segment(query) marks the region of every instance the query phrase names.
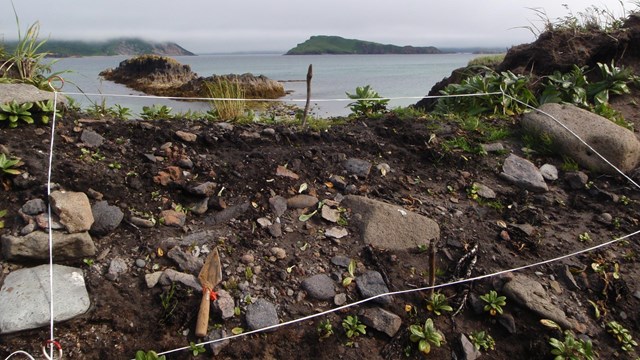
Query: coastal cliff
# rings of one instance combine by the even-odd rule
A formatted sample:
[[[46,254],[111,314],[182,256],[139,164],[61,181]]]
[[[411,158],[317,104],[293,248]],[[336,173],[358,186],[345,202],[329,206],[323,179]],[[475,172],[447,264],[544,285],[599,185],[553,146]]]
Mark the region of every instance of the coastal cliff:
[[[309,55],[332,54],[340,55],[355,54],[438,54],[443,52],[435,47],[430,46],[426,47],[400,46],[385,44],[353,39],[347,39],[337,36],[327,36],[322,35],[318,36],[313,36],[307,40],[288,51],[285,55]]]

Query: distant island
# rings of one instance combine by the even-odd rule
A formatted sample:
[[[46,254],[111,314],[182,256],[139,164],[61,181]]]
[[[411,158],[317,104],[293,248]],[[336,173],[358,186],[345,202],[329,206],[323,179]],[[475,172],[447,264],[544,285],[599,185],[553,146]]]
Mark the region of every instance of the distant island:
[[[400,46],[385,44],[353,39],[347,39],[337,36],[330,36],[320,35],[311,37],[285,53],[285,55],[311,55],[334,54],[338,55],[343,54],[438,54],[443,52],[436,47],[430,46],[426,47]]]
[[[168,56],[190,56],[195,54],[172,42],[153,42],[136,38],[123,38],[104,41],[87,42],[87,41],[62,40],[47,40],[38,51],[49,53],[51,57],[66,57],[99,56],[127,55],[129,56],[150,54]],[[15,48],[16,42],[5,42],[5,49],[10,52]]]

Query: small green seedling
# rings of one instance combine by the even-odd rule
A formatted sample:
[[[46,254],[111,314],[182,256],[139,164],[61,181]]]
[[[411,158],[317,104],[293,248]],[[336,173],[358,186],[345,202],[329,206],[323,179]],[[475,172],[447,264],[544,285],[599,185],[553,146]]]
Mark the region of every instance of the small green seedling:
[[[437,315],[441,315],[443,311],[450,312],[454,309],[448,304],[447,299],[445,295],[439,292],[432,293],[427,301],[427,310],[433,312]]]
[[[551,354],[555,355],[554,360],[577,360],[581,359],[590,360],[597,358],[597,354],[593,349],[591,341],[589,340],[576,339],[571,331],[564,331],[564,338],[562,341],[555,338],[550,338],[549,343],[552,347]]]
[[[584,232],[584,233],[579,234],[579,240],[582,242],[590,242],[591,240],[591,238],[588,232]]]
[[[140,350],[136,352],[135,356],[135,360],[164,360],[166,359],[165,355],[159,356],[158,355],[155,351],[151,350],[150,350],[146,352],[142,350]]]
[[[636,341],[632,337],[630,332],[619,323],[616,321],[612,321],[607,324],[607,332],[613,335],[622,346],[621,348],[626,352],[632,351],[634,347],[638,345]]]
[[[503,310],[502,307],[506,305],[506,296],[498,296],[497,291],[492,290],[488,293],[480,296],[480,299],[484,301],[486,304],[484,307],[484,311],[488,311],[493,317],[497,314],[503,314]]]
[[[329,319],[325,319],[319,323],[316,329],[319,337],[320,339],[324,339],[329,337],[334,334],[333,327]]]
[[[2,173],[12,175],[18,175],[22,172],[16,168],[22,165],[21,159],[16,157],[10,157],[12,158],[7,157],[4,153],[0,153],[0,176]]]
[[[419,351],[426,355],[431,351],[431,345],[435,345],[436,347],[440,347],[445,340],[444,335],[437,330],[434,325],[432,319],[428,318],[425,323],[424,326],[420,325],[411,325],[409,329],[410,333],[410,341],[418,343],[418,347]]]
[[[489,334],[484,331],[475,331],[469,335],[469,337],[475,348],[477,350],[487,351],[495,349],[495,340]]]
[[[361,323],[357,316],[353,316],[349,315],[342,321],[342,325],[345,330],[347,338],[351,339],[352,337],[356,337],[362,334],[366,334],[366,325]]]
[[[190,342],[189,347],[189,352],[190,350],[193,356],[197,356],[201,354],[206,352],[206,350],[204,347],[204,345],[199,345],[193,342]]]
[[[348,268],[348,275],[350,275],[343,278],[342,284],[344,287],[348,287],[353,281],[355,278],[355,273],[357,266],[357,264],[355,260],[351,259]]]
[[[4,220],[2,218],[7,215],[7,210],[5,209],[1,210],[0,211],[0,229],[3,229],[5,226]]]

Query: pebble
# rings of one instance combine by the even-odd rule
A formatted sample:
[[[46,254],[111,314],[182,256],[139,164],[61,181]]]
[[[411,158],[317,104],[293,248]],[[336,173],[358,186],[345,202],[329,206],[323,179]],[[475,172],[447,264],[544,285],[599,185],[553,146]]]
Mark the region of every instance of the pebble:
[[[270,226],[273,224],[270,219],[269,219],[265,217],[261,217],[256,220],[258,224],[259,224],[261,228],[265,228]]]
[[[344,268],[348,268],[349,265],[351,260],[350,258],[345,256],[339,255],[332,257],[331,259],[331,263],[337,266],[343,267]]]
[[[540,171],[544,179],[550,181],[554,181],[558,179],[558,171],[556,167],[550,164],[545,164],[540,167]]]
[[[136,266],[140,268],[144,268],[146,265],[146,261],[143,259],[136,259],[135,264]]]
[[[341,227],[333,227],[326,230],[325,231],[325,236],[337,239],[340,239],[348,235],[348,231],[345,228]]]
[[[269,204],[271,209],[277,218],[281,216],[286,212],[287,208],[287,201],[284,197],[280,196],[274,196],[269,199]]]
[[[287,206],[290,208],[299,209],[311,207],[315,206],[318,202],[318,198],[310,195],[301,194],[292,197],[287,200]]]
[[[326,206],[323,206],[321,210],[321,214],[322,218],[328,221],[333,223],[337,223],[340,218],[340,212],[337,210],[325,205]]]
[[[347,295],[344,293],[339,293],[341,294],[336,294],[334,297],[334,304],[337,306],[341,306],[347,303]]]
[[[249,253],[245,254],[241,257],[241,262],[247,265],[253,263],[255,259],[253,254]]]
[[[336,294],[334,289],[335,285],[333,281],[328,275],[324,274],[318,274],[308,278],[303,281],[301,285],[304,290],[312,297],[319,300],[327,300],[333,298]]]
[[[285,250],[279,247],[272,247],[270,250],[272,255],[276,257],[275,258],[280,260],[285,259],[287,255]]]

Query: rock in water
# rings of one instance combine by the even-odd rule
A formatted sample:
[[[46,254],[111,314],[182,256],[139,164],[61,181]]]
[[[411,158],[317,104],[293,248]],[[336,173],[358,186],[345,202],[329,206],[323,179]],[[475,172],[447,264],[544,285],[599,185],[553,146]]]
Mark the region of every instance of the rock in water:
[[[41,327],[50,324],[50,299],[49,265],[42,265],[37,267],[20,269],[8,274],[0,291],[0,334],[4,334]],[[90,301],[81,269],[53,264],[53,282],[54,286],[53,303],[54,321],[58,322],[67,320],[84,313],[89,309]]]

